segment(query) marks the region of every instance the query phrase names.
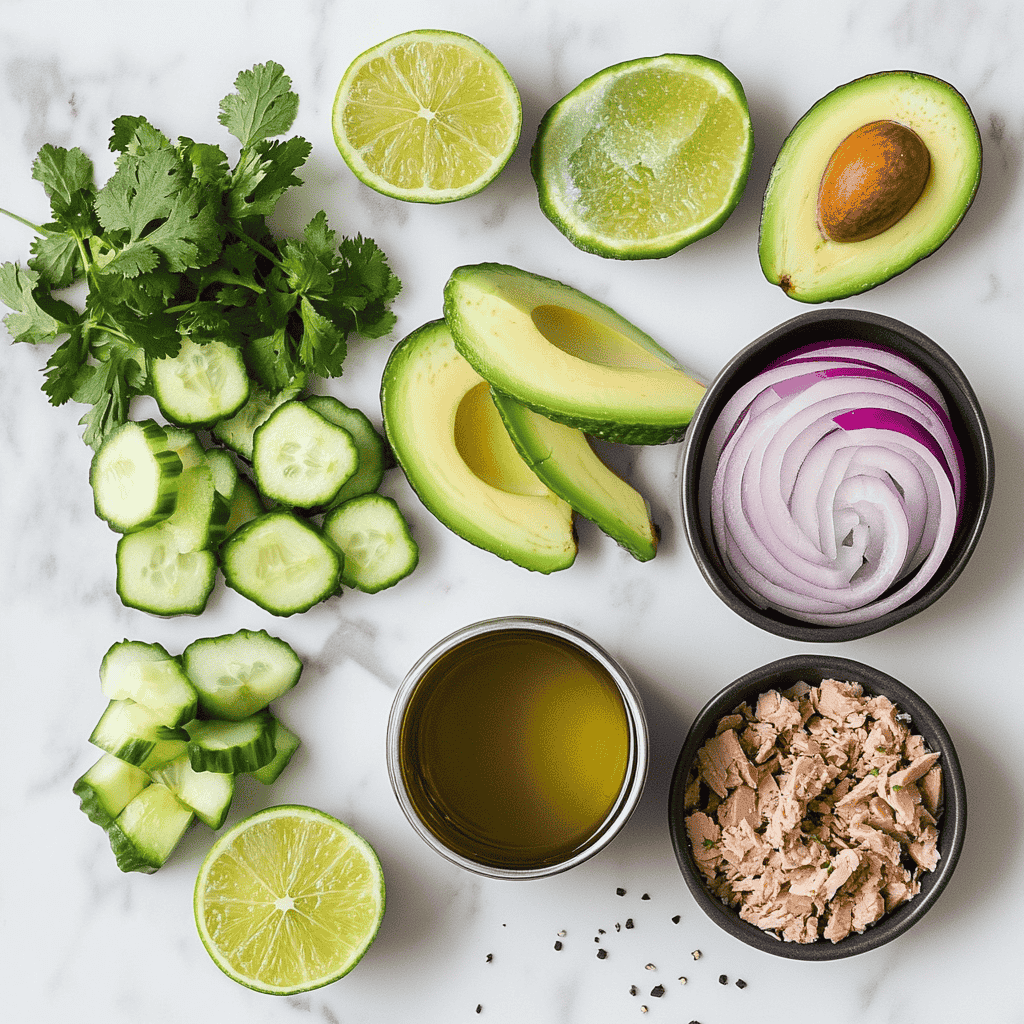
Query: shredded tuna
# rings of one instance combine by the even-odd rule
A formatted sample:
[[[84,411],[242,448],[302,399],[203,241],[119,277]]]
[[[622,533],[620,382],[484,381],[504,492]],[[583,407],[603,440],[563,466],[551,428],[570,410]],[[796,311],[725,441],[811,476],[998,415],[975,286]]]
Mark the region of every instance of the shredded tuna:
[[[826,680],[814,688],[801,684],[784,692],[773,690],[760,694],[753,708],[745,703],[719,722],[714,735],[700,749],[686,792],[686,827],[693,854],[711,892],[738,911],[742,918],[791,942],[840,941],[853,932],[862,932],[919,892],[921,873],[934,870],[939,860],[937,820],[942,810],[942,777],[938,753],[928,752],[922,736],[912,733],[908,719],[885,696],[866,697],[859,683]]]

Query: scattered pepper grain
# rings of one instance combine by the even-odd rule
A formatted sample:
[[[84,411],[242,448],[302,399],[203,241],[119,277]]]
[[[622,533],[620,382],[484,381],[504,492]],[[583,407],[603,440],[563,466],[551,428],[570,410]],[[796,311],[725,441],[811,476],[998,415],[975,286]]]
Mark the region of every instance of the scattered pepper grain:
[[[663,996],[665,991],[664,986],[660,985],[656,985],[651,991],[651,996],[654,997],[659,998]]]
[[[628,918],[625,923],[625,929],[634,929],[634,923],[632,918]]]
[[[626,889],[621,887],[616,888],[616,895],[621,897],[626,895]]]
[[[737,979],[736,983],[736,987],[742,990],[748,985],[743,979]]]
[[[681,915],[676,915],[671,918],[673,924],[676,924],[680,923],[681,917]]]
[[[701,952],[698,948],[691,953],[693,960],[699,960],[701,957]]]
[[[644,893],[641,897],[642,900],[650,900],[651,896],[647,893]]]
[[[554,944],[554,951],[560,951],[563,947],[562,941],[556,940]]]
[[[608,955],[607,951],[602,948],[597,951],[597,959],[606,959]]]

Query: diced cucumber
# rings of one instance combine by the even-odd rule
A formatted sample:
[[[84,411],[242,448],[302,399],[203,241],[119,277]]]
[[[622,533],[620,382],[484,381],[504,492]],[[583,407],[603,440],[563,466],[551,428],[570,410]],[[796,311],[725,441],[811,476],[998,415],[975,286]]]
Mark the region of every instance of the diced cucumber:
[[[200,820],[213,829],[220,828],[227,816],[233,797],[235,786],[235,775],[210,771],[197,772],[191,765],[189,754],[185,752],[173,761],[151,773],[152,782],[165,785],[181,803],[192,810]]]
[[[359,453],[349,432],[331,422],[299,399],[281,404],[254,433],[253,466],[257,488],[265,497],[288,506],[309,509],[326,505],[357,469]]]
[[[106,830],[131,800],[150,784],[150,776],[143,770],[108,753],[104,753],[74,784],[73,791],[81,800],[81,809],[90,820]]]
[[[182,550],[179,533],[164,522],[144,530],[126,535],[118,542],[116,554],[117,577],[116,588],[122,604],[158,615],[201,614],[215,585],[217,562],[211,550]]]
[[[332,510],[326,515],[323,524],[324,533],[343,553],[342,583],[368,593],[373,593],[392,586],[413,571],[418,562],[418,548],[396,503],[390,498],[375,493],[359,496]]]
[[[143,705],[127,699],[110,700],[89,738],[94,745],[120,759],[145,770],[161,766],[180,754],[187,746],[189,734],[181,729],[171,729],[162,722],[158,714]]]
[[[152,873],[164,864],[194,818],[192,810],[181,803],[167,787],[158,783],[151,783],[129,802],[108,829],[108,837],[119,868],[126,872],[136,871]]]
[[[202,720],[197,718],[186,727],[189,734],[188,754],[192,768],[198,772],[238,773],[254,771],[270,763],[275,757],[273,718],[269,711],[263,710],[239,721],[229,721],[218,719]]]
[[[274,783],[290,761],[300,745],[300,738],[284,726],[280,721],[275,718],[274,723],[274,732],[275,754],[274,759],[263,767],[252,772],[252,776],[261,783],[267,785]]]
[[[263,514],[266,510],[255,488],[249,480],[243,476],[239,475],[229,506],[229,517],[225,527],[225,535],[229,536],[243,525]]]
[[[358,465],[354,474],[343,484],[329,504],[333,507],[362,494],[376,491],[383,481],[386,459],[386,446],[383,438],[363,412],[347,406],[332,396],[308,396],[304,401],[310,407],[330,421],[346,430],[351,436],[358,450]]]
[[[197,342],[188,337],[183,337],[178,355],[151,359],[150,364],[150,378],[154,396],[163,414],[174,423],[185,426],[204,426],[234,415],[245,403],[249,394],[249,379],[240,349],[216,340]]]
[[[99,671],[102,693],[111,700],[129,699],[152,710],[163,724],[173,728],[183,725],[195,717],[197,706],[197,693],[177,658],[172,657],[160,644],[125,640],[112,644],[104,656]]]
[[[248,461],[252,462],[253,454],[254,432],[271,414],[280,405],[297,397],[302,388],[295,386],[274,393],[252,386],[248,400],[234,416],[219,421],[213,425],[212,430],[214,437]]]
[[[205,717],[232,720],[243,719],[262,709],[297,683],[302,669],[302,662],[286,642],[270,635],[264,630],[256,631],[241,629],[233,634],[197,639],[187,646],[182,655],[183,668],[198,692],[200,706]]]
[[[205,462],[206,458],[205,449],[193,430],[187,428],[174,426],[165,426],[167,436],[168,446],[176,452],[181,460],[183,472]]]
[[[221,549],[221,565],[227,585],[274,614],[285,616],[304,611],[336,592],[341,568],[341,554],[316,528],[288,511],[267,512],[243,526],[226,540]]]
[[[239,478],[238,468],[234,458],[226,449],[212,448],[205,451],[205,457],[212,473],[214,486],[217,493],[230,502]]]
[[[126,422],[107,436],[93,457],[90,469],[90,483],[93,490],[95,512],[115,531],[126,533],[148,527],[166,518],[175,508],[182,463],[177,453],[169,447],[164,429],[152,419],[139,422]]]

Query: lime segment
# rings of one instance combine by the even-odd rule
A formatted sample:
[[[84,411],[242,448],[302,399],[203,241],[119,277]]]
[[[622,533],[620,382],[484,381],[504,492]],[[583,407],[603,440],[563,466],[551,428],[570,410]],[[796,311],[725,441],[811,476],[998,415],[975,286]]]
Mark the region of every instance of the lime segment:
[[[320,811],[296,804],[265,809],[243,820],[219,838],[208,853],[198,875],[194,897],[195,916],[200,938],[216,965],[237,983],[268,994],[288,995],[319,988],[344,976],[354,967],[374,939],[384,913],[384,881],[379,861],[370,845],[345,824]]]
[[[450,202],[477,193],[499,174],[518,144],[522,120],[521,100],[513,81],[498,59],[478,42],[458,33],[436,30],[416,30],[388,39],[358,56],[344,74],[334,100],[332,124],[336,145],[354,174],[368,186],[392,198],[429,203]]]
[[[748,104],[739,81],[719,62],[699,56],[671,54],[616,64],[589,78],[552,107],[542,119],[532,153],[531,166],[543,212],[578,248],[606,257],[630,259],[664,257],[719,228],[739,201],[745,185],[754,147]]]

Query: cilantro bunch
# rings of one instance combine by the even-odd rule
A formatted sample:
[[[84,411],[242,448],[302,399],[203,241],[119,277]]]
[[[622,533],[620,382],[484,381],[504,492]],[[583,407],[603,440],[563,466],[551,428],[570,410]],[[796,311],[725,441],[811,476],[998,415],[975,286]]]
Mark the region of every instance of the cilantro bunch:
[[[38,232],[26,267],[9,262],[0,266],[0,299],[12,311],[3,319],[15,342],[44,343],[64,339],[47,361],[43,389],[54,406],[72,400],[92,406],[83,418],[86,443],[95,448],[109,432],[128,419],[132,396],[148,393],[149,361],[178,353],[183,336],[199,343],[216,339],[241,348],[250,376],[268,392],[302,384],[312,376],[340,376],[349,332],[372,338],[388,334],[396,320],[389,307],[401,286],[380,249],[367,237],[339,238],[319,211],[299,238],[278,240],[266,225],[283,193],[302,181],[294,175],[310,155],[311,145],[300,137],[277,139],[292,128],[299,102],[282,67],[269,61],[237,75],[234,92],[220,102],[219,122],[242,144],[234,167],[220,147],[181,137],[174,144],[140,115],[116,118],[108,146],[118,155],[114,174],[97,190],[91,160],[78,148],[41,147],[32,171],[49,198],[53,221],[40,226],[0,209]],[[88,288],[81,312],[54,293],[84,278]]]

